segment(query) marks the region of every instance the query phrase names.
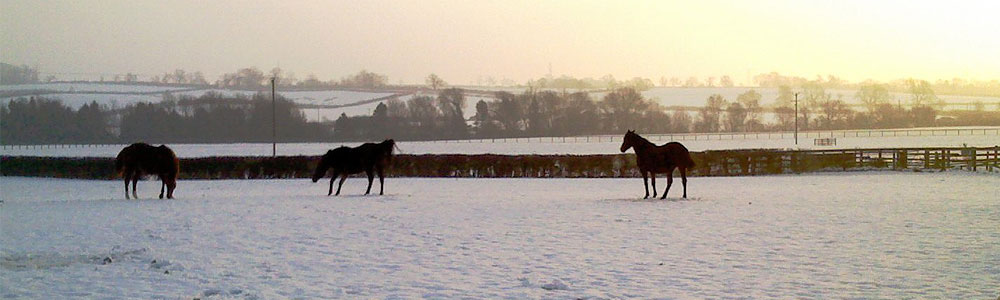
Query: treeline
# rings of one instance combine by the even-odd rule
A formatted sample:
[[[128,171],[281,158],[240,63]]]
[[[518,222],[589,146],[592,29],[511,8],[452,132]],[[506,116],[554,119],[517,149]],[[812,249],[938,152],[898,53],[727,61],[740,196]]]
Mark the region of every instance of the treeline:
[[[51,144],[74,143],[112,143],[120,140],[109,129],[110,114],[108,110],[101,108],[96,102],[83,105],[78,111],[64,105],[61,101],[38,98],[14,100],[0,108],[0,140],[5,144]]]
[[[465,106],[464,93],[459,89],[444,89],[437,97],[417,96],[405,101],[394,99],[378,104],[372,116],[349,116],[342,114],[334,123],[334,136],[337,140],[354,141],[393,138],[404,140],[418,140],[616,134],[632,129],[647,133],[728,132],[792,131],[796,123],[795,94],[792,88],[782,85],[774,105],[762,106],[762,94],[751,89],[734,99],[727,99],[720,95],[709,96],[705,105],[693,110],[669,110],[645,98],[632,87],[614,89],[599,100],[584,92],[576,93],[529,90],[520,94],[497,92],[493,100],[480,100],[471,108]],[[856,111],[840,96],[834,97],[820,85],[808,84],[798,94],[798,129],[803,130],[822,130],[951,126],[1000,126],[1000,112],[983,110],[957,113],[939,119],[939,110],[928,104],[928,91],[914,94],[909,107],[891,103],[885,87],[871,86],[861,90],[856,96],[865,103],[865,111]],[[462,118],[468,108],[474,111],[471,118]],[[773,118],[765,118],[765,113],[773,113]]]
[[[196,98],[184,97],[177,99],[169,99],[159,103],[137,103],[115,110],[100,106],[95,101],[76,110],[63,105],[61,101],[42,98],[17,99],[0,108],[0,139],[4,144],[75,143],[128,143],[139,141],[154,143],[216,143],[239,142],[268,142],[272,140],[272,101],[261,93],[250,97],[225,97],[212,92]],[[283,142],[328,141],[333,137],[329,126],[318,123],[308,123],[301,111],[292,101],[278,97],[274,104],[277,129],[277,140]]]
[[[37,69],[24,65],[18,66],[6,63],[0,63],[0,85],[19,84],[39,83],[39,74]]]
[[[834,97],[820,85],[805,85],[798,94],[798,116],[795,109],[796,95],[790,87],[782,85],[773,105],[761,105],[762,95],[751,89],[732,100],[712,94],[703,107],[668,109],[644,98],[636,89],[629,87],[615,89],[597,99],[585,92],[561,92],[531,89],[519,94],[498,91],[492,99],[477,101],[473,107],[466,107],[465,91],[453,88],[441,90],[437,96],[418,95],[407,100],[391,99],[379,104],[371,116],[349,116],[342,114],[333,124],[307,122],[301,110],[292,102],[280,96],[276,102],[277,140],[283,142],[310,142],[380,140],[387,138],[402,140],[418,140],[619,134],[630,129],[645,133],[733,132],[789,131],[794,128],[797,116],[799,130],[819,130],[956,126],[1000,126],[1000,111],[950,111],[943,117],[931,103],[932,91],[914,93],[908,107],[891,102],[885,87],[874,85],[863,87],[855,96],[864,103],[864,110],[853,110],[841,96]],[[43,98],[17,99],[0,108],[0,139],[4,144],[146,142],[157,143],[271,142],[272,102],[264,93],[248,96],[225,96],[215,93],[207,93],[200,97],[167,98],[159,103],[135,103],[119,109],[104,107],[92,102],[75,111],[58,101]]]
[[[829,89],[860,89],[866,86],[875,85],[885,87],[887,91],[901,93],[911,93],[915,90],[924,89],[932,90],[943,95],[957,95],[991,97],[1000,97],[1000,80],[970,80],[959,78],[955,78],[948,80],[937,80],[933,82],[911,78],[893,80],[883,83],[870,80],[852,83],[833,75],[819,76],[811,80],[803,77],[782,75],[776,72],[755,75],[753,79],[759,87],[773,87],[788,86],[799,87],[809,85],[817,85]]]
[[[599,101],[594,101],[589,94],[582,92],[571,93],[529,90],[520,94],[498,92],[492,101],[481,100],[472,108],[467,108],[464,94],[461,89],[452,88],[441,91],[437,97],[417,96],[405,101],[394,99],[378,104],[372,116],[347,116],[342,114],[334,124],[334,135],[339,140],[377,140],[389,137],[406,140],[417,140],[538,136],[563,136],[614,133],[623,132],[627,129],[634,129],[644,132],[688,132],[691,119],[683,112],[675,112],[679,117],[673,118],[661,107],[645,98],[633,88],[621,88],[608,93]],[[474,116],[468,120],[464,117],[466,109],[474,109]]]

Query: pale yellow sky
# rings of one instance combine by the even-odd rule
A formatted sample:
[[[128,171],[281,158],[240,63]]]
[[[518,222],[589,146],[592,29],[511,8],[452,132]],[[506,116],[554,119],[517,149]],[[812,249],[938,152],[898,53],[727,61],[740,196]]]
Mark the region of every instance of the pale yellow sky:
[[[267,71],[276,64],[302,78],[311,73],[323,79],[339,78],[363,68],[388,75],[391,82],[421,82],[428,73],[436,73],[451,83],[466,84],[481,76],[506,77],[520,82],[545,75],[551,63],[555,75],[567,74],[579,77],[599,77],[609,73],[620,79],[638,76],[650,78],[729,75],[739,82],[746,82],[749,75],[773,71],[811,78],[818,74],[834,74],[853,81],[868,79],[884,80],[911,77],[933,80],[953,78],[1000,79],[1000,1],[470,1],[24,1],[0,0],[0,61],[40,66],[45,73],[118,73],[161,74],[177,68],[203,72],[212,80],[222,73],[253,65]]]

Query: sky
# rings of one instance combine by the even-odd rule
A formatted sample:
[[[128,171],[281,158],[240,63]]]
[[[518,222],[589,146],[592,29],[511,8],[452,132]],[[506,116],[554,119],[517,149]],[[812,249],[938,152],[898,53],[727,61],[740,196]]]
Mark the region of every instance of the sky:
[[[203,72],[211,82],[224,73],[252,65],[266,71],[277,66],[303,79],[311,73],[322,79],[338,79],[363,69],[388,75],[390,83],[421,83],[432,72],[452,84],[467,84],[488,76],[520,82],[551,74],[597,78],[609,74],[619,78],[704,77],[729,75],[738,83],[748,84],[750,76],[771,71],[810,78],[830,73],[851,81],[871,79],[882,81],[911,77],[930,80],[957,78],[991,80],[1000,78],[1000,1],[874,1],[870,0],[796,1],[412,1],[32,1],[0,0],[0,62],[38,66],[42,73],[65,77],[75,74],[121,74],[129,72],[150,76],[180,69]]]

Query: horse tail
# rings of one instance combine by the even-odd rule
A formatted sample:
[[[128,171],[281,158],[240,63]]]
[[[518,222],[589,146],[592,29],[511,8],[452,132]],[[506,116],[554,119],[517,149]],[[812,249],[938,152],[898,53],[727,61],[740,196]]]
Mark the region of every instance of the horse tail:
[[[677,149],[681,151],[675,151],[675,156],[679,156],[677,162],[679,167],[692,168],[696,166],[696,164],[692,158],[689,151],[686,147],[681,144],[677,142],[671,142],[670,144],[675,144]]]
[[[696,164],[692,158],[689,152],[685,152],[684,159],[686,161],[682,162],[684,163],[686,168],[692,168],[696,166]]]
[[[121,151],[116,157],[115,162],[115,170],[117,175],[121,177],[124,172],[125,167],[126,163],[125,160],[130,156],[129,153],[130,148],[127,147]]]
[[[115,163],[115,169],[118,176],[120,176],[123,174],[124,170],[124,165],[123,160],[120,156],[116,158]]]

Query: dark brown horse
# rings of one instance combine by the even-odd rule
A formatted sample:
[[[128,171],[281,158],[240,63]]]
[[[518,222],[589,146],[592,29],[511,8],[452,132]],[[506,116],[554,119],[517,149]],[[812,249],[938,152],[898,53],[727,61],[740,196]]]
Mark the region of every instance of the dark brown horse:
[[[323,156],[318,164],[312,179],[314,183],[323,177],[329,169],[333,169],[328,195],[333,194],[333,184],[336,177],[341,178],[335,195],[339,195],[342,186],[349,175],[364,172],[368,175],[368,187],[365,194],[369,194],[372,186],[375,172],[379,176],[380,186],[380,195],[384,195],[384,172],[391,162],[393,151],[395,147],[395,143],[391,138],[380,143],[367,143],[355,148],[346,147],[342,146],[329,151]]]
[[[674,169],[679,168],[684,189],[683,197],[687,199],[686,188],[686,173],[687,169],[696,166],[690,155],[688,149],[681,144],[676,142],[670,142],[662,146],[658,146],[635,133],[630,129],[625,135],[620,149],[623,153],[630,148],[634,148],[636,154],[637,164],[644,181],[646,192],[645,198],[649,198],[649,186],[647,180],[647,176],[652,176],[653,197],[656,198],[655,177],[657,173],[667,173],[668,184],[660,199],[665,199],[673,181],[672,174]]]
[[[137,181],[144,175],[155,175],[159,177],[162,182],[159,198],[164,198],[164,188],[166,188],[166,195],[168,199],[172,199],[179,170],[179,163],[178,159],[172,150],[166,146],[162,145],[155,147],[145,143],[135,143],[126,147],[118,154],[115,164],[116,171],[124,178],[126,199],[129,199],[129,191],[128,186],[130,180],[132,183],[132,194],[133,198],[138,199],[136,188]]]

